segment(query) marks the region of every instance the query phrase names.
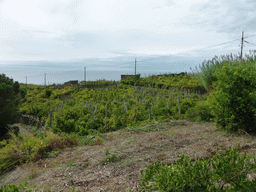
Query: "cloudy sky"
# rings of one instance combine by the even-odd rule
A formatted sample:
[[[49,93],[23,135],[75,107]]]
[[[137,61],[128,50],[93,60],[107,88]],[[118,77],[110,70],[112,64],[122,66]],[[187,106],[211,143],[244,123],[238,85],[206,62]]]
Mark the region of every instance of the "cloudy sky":
[[[133,61],[135,57],[140,61],[159,57],[188,61],[194,58],[198,60],[207,59],[219,54],[238,53],[240,49],[242,31],[245,31],[246,40],[252,44],[245,44],[245,52],[256,47],[255,27],[256,17],[256,0],[136,0],[11,0],[0,0],[0,63],[6,63],[13,61],[36,61],[59,62],[75,62],[96,59],[102,62],[115,61]],[[219,46],[215,46],[229,41],[233,41]]]

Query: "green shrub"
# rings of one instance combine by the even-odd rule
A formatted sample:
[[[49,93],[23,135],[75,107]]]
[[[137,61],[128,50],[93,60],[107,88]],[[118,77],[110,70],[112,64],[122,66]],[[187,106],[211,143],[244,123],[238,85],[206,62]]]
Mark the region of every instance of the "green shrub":
[[[254,115],[256,110],[256,98],[255,94],[256,80],[256,68],[255,63],[246,63],[231,67],[230,65],[226,65],[222,67],[220,71],[215,74],[218,80],[214,86],[214,91],[210,96],[209,101],[211,104],[212,111],[216,121],[217,125],[226,130],[231,131],[238,131],[240,128],[247,132],[256,132],[256,119]]]
[[[183,100],[182,100],[180,104],[180,110],[181,114],[185,114],[188,109],[192,108],[195,104],[195,102],[191,101],[190,102],[187,98]]]
[[[55,133],[60,132],[64,132],[68,133],[75,132],[76,126],[76,122],[79,118],[79,115],[80,109],[76,109],[75,107],[70,107],[70,108],[63,110],[61,114],[60,113],[56,113],[53,122],[53,130]]]
[[[36,185],[32,187],[30,187],[27,189],[26,190],[27,186],[27,183],[23,184],[25,185],[19,184],[21,185],[16,185],[10,184],[1,186],[0,188],[0,192],[12,192],[27,191],[25,192],[36,191],[34,190],[38,187]]]
[[[0,142],[1,149],[0,147],[0,174],[7,172],[14,168],[16,166],[27,162],[39,160],[39,159],[43,158],[46,153],[52,151],[56,149],[62,149],[67,147],[71,147],[77,145],[77,141],[69,136],[61,137],[48,132],[47,132],[45,137],[41,138],[41,139],[36,137],[32,135],[23,135],[25,136],[20,135],[16,136],[17,135],[12,134],[12,139],[6,140]]]
[[[232,148],[221,154],[215,155],[212,159],[208,157],[201,160],[194,160],[181,154],[180,155],[180,159],[172,164],[166,165],[158,161],[152,165],[148,165],[144,173],[141,171],[141,178],[140,191],[162,191],[160,192],[169,191],[217,191],[254,191],[256,186],[256,181],[255,179],[251,181],[246,180],[247,174],[254,170],[256,167],[256,162],[250,164],[250,160],[254,155],[249,156],[242,154],[240,158],[241,147],[239,145],[237,149]]]
[[[44,97],[49,98],[51,95],[53,90],[48,88],[47,87],[44,91]]]
[[[19,83],[17,82],[13,82],[13,79],[11,79],[4,74],[0,74],[0,137],[4,136],[8,131],[8,126],[6,125],[11,124],[16,122],[18,118],[17,108],[19,91]]]
[[[214,117],[211,111],[210,104],[206,101],[198,101],[196,105],[195,106],[188,109],[185,114],[190,120],[195,121],[204,121],[208,122],[212,121]]]

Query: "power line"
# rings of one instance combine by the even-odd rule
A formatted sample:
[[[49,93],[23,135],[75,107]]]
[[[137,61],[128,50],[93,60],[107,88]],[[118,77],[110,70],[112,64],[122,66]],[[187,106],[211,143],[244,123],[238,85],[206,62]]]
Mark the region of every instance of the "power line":
[[[230,41],[214,45],[213,45],[206,47],[196,49],[192,50],[179,53],[175,54],[167,55],[155,58],[145,60],[137,61],[138,62],[142,62],[149,61],[165,57],[173,56],[177,55],[191,52],[200,50],[205,49],[211,48],[227,44],[233,42],[240,40],[241,39],[236,39],[231,41]]]
[[[34,77],[43,76],[45,74],[39,74],[41,75],[29,76],[26,77]]]
[[[59,72],[48,72],[47,75],[60,74],[64,74],[74,72],[79,72],[82,70],[73,70],[73,71]],[[36,77],[45,75],[43,74],[39,74],[41,75],[29,76],[26,77]]]
[[[157,59],[169,57],[182,54],[188,53],[200,50],[208,49],[211,48],[216,47],[227,44],[240,40],[240,39],[241,38],[230,41],[224,42],[222,43],[209,46],[196,49],[182,52],[174,54],[166,55],[153,58],[143,60],[139,61],[135,60],[135,66],[136,64],[136,62],[143,62],[155,60]],[[81,70],[73,70],[71,71],[55,72],[51,72],[47,73],[47,75],[65,74],[75,72],[81,72]],[[180,62],[178,61],[195,60],[193,59],[184,59],[180,60],[174,59],[176,60],[170,60],[169,62],[173,61]],[[40,75],[26,76],[26,78],[29,77],[29,78],[42,76],[46,74],[39,74]],[[250,36],[244,37],[244,39],[256,36],[256,34]],[[243,41],[245,42],[253,45],[256,46],[256,45],[247,41]],[[60,68],[73,68],[71,67],[64,66]],[[134,62],[123,62],[127,64],[134,63]],[[152,56],[154,55],[150,55],[148,56]]]
[[[251,44],[255,46],[256,46],[256,44],[249,42],[244,40],[244,42],[249,43],[247,44]]]
[[[248,38],[256,36],[256,35],[253,35],[249,36],[243,38]]]

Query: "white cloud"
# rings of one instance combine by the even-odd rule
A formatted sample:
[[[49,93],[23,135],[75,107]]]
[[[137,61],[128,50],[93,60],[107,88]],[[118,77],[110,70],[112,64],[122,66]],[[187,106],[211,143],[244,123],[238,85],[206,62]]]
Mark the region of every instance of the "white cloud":
[[[254,27],[256,19],[256,12],[255,14],[256,6],[256,1],[252,0],[217,0],[213,1],[209,1],[202,3],[197,4],[191,7],[191,13],[186,18],[185,23],[187,24],[199,26],[206,29],[211,30],[218,32],[223,32],[232,34],[236,33],[241,33],[241,31],[246,31],[247,33],[251,33],[255,31],[255,27]]]
[[[237,0],[237,5],[230,0],[218,0],[214,1],[200,0],[142,0],[138,1],[112,0],[105,1],[101,0],[6,0],[0,2],[0,21],[3,27],[0,28],[0,51],[1,59],[9,59],[13,58],[20,59],[39,59],[52,60],[77,59],[93,57],[133,56],[138,55],[155,55],[174,54],[232,40],[234,32],[240,37],[242,28],[253,30],[253,23],[256,17],[254,11],[256,7],[254,2],[249,0]]]
[[[171,7],[169,6],[174,6],[175,4],[175,2],[171,0],[167,0],[165,4],[166,6]]]
[[[32,26],[39,27],[43,25],[46,25],[49,21],[49,20],[48,16],[37,8],[37,4],[36,1],[30,0],[16,1],[18,0],[8,0],[3,3],[1,7],[1,12],[3,17],[14,21],[17,22],[22,25],[27,26]]]

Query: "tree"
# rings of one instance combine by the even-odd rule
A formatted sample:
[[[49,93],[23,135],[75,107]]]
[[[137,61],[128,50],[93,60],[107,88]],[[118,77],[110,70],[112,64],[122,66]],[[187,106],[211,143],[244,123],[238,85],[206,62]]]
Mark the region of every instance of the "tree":
[[[18,82],[13,82],[13,79],[11,79],[4,74],[0,74],[0,137],[4,136],[8,131],[8,127],[7,126],[8,124],[12,124],[16,122],[18,118],[17,108],[18,104],[18,98],[20,87]]]
[[[234,66],[228,65],[223,66],[219,72],[215,73],[218,80],[215,84],[214,91],[211,95],[210,100],[212,103],[212,107],[214,115],[216,119],[217,126],[221,126],[220,127],[230,131],[237,131],[240,129],[251,133],[256,131],[256,119],[255,115],[256,111],[256,88],[256,69],[255,62],[247,62],[247,63],[235,65]]]

